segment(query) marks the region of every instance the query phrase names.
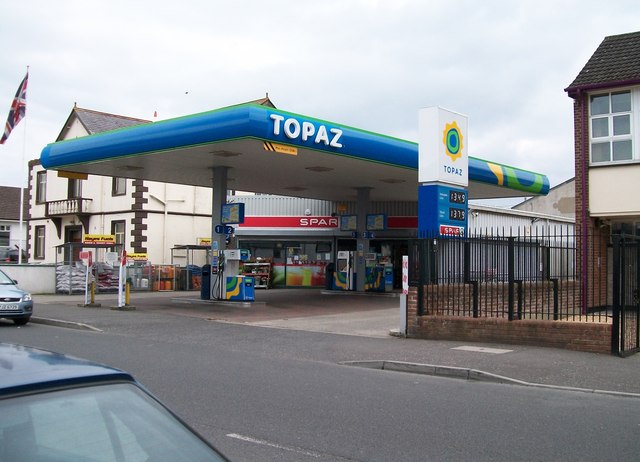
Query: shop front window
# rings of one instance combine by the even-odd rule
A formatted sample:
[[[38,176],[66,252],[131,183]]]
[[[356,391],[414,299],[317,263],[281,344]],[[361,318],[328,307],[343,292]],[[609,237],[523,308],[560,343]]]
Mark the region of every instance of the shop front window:
[[[272,262],[272,286],[287,287],[324,287],[326,268],[332,258],[332,241],[260,241],[240,240],[239,247],[250,251],[252,261]]]

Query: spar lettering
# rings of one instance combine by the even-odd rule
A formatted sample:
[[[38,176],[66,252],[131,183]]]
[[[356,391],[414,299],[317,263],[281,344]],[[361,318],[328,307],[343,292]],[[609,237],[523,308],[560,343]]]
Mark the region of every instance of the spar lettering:
[[[308,121],[303,121],[301,124],[296,118],[287,118],[278,114],[271,114],[270,117],[274,122],[273,129],[273,134],[278,136],[283,132],[290,139],[299,139],[303,141],[311,140],[315,143],[336,148],[342,148],[340,141],[343,131],[337,128],[331,128],[327,129],[324,125],[320,125],[316,128],[314,124]]]
[[[300,223],[299,221],[301,227],[338,227],[338,218],[331,218],[300,218]]]

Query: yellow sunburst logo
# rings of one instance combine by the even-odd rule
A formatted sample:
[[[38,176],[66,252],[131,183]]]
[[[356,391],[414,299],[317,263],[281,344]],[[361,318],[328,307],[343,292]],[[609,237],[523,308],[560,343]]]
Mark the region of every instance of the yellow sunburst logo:
[[[449,156],[454,161],[462,156],[463,144],[463,137],[455,120],[451,124],[447,123],[443,133],[443,143],[446,149],[445,154]]]

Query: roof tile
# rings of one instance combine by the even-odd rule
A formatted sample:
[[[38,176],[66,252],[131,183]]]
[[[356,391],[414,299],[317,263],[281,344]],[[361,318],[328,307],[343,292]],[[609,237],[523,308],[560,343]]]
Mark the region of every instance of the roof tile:
[[[73,109],[81,122],[87,130],[89,134],[94,134],[117,129],[143,124],[150,123],[150,120],[139,119],[117,115],[102,112],[76,107]]]
[[[605,86],[610,83],[612,87],[622,84],[640,83],[640,31],[624,34],[606,37],[599,46],[575,79],[565,91],[572,92],[579,89],[586,89]]]
[[[20,216],[20,194],[21,188],[5,186],[0,186],[0,220],[19,220]],[[24,204],[24,211],[28,210],[26,199]],[[25,220],[27,216],[26,213],[23,216]],[[25,191],[25,197],[26,195],[26,189]]]

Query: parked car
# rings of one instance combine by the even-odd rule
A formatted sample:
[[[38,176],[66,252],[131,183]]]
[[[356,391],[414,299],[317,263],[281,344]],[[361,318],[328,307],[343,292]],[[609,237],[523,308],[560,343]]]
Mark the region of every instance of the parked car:
[[[0,247],[0,263],[18,263],[19,249],[10,247]],[[23,250],[22,253],[22,263],[27,261],[26,254]]]
[[[16,281],[11,278],[0,269],[0,318],[12,319],[16,325],[24,325],[29,321],[33,312],[33,303],[31,294],[19,288]]]
[[[227,459],[152,395],[129,374],[120,370],[58,353],[14,344],[0,343],[0,460],[15,462],[63,461],[74,462],[111,461],[115,462],[134,461],[148,462],[177,461],[226,461]]]

